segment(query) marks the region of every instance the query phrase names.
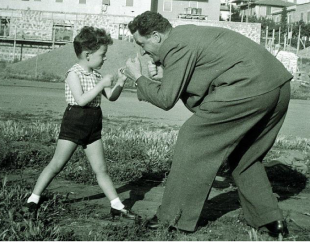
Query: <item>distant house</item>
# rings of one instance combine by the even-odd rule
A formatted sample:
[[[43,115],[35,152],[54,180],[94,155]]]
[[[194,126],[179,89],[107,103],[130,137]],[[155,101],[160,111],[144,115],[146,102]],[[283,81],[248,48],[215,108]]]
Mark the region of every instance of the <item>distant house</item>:
[[[287,8],[293,6],[297,5],[296,4],[291,2],[292,1],[276,0],[233,0],[233,2],[237,4],[240,10],[240,14],[246,16],[250,16],[263,17],[272,18],[273,16],[273,12],[280,11],[285,7]]]
[[[306,0],[304,0],[304,2],[305,3],[300,3],[293,6],[287,8],[288,14],[288,21],[286,22],[291,23],[301,21],[305,22],[306,23],[310,23],[310,0],[308,0],[305,2]],[[281,20],[281,12],[283,11],[277,11],[273,12],[273,18],[275,22],[280,22]]]
[[[189,19],[214,20],[219,20],[220,12],[220,7],[221,3],[217,0],[195,0],[197,1],[189,0],[155,0],[152,2],[157,2],[157,12],[161,14],[165,17],[169,19],[185,18]]]
[[[310,1],[309,1],[306,3],[296,5],[296,9],[295,11],[293,20],[296,22],[301,20],[306,23],[310,23]]]
[[[45,11],[65,13],[93,14],[105,14],[118,15],[135,16],[147,10],[150,10],[153,0],[34,0],[0,0],[0,9],[25,10]]]

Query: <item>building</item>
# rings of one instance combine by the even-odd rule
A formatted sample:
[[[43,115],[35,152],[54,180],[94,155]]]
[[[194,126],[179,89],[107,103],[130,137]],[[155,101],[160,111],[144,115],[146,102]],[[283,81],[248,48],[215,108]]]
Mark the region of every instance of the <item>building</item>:
[[[157,12],[161,14],[168,19],[175,19],[180,18],[189,19],[212,20],[219,21],[220,11],[220,1],[216,0],[195,0],[197,1],[189,0],[155,0],[158,2],[157,7],[158,5]]]
[[[81,14],[105,14],[118,15],[135,16],[147,10],[150,10],[153,0],[0,0],[0,9],[24,10],[47,11],[56,13]]]
[[[293,19],[294,19],[295,23],[296,22],[301,20],[306,23],[310,23],[310,1],[308,0],[308,2],[301,4],[296,5],[296,8]]]
[[[238,5],[240,10],[240,14],[246,16],[251,16],[271,18],[273,17],[272,13],[277,11],[281,11],[284,7],[288,8],[289,7],[297,5],[293,3],[288,1],[278,0],[242,0],[244,1],[236,0],[232,1],[234,2]]]
[[[292,23],[300,21],[302,21],[306,23],[310,23],[310,0],[305,0],[301,1],[295,5],[287,8],[288,14],[288,23]],[[273,18],[275,22],[280,22],[281,20],[281,11],[276,11],[274,12],[273,13]]]

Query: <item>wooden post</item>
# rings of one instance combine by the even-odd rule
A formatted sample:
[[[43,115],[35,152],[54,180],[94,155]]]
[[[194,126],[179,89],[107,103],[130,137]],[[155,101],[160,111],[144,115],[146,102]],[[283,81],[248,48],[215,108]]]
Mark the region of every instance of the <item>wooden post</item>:
[[[39,46],[38,44],[37,49],[36,61],[35,66],[35,79],[39,78],[38,77],[38,62],[39,50]]]
[[[52,32],[53,30],[52,44],[52,49],[56,48],[55,47],[55,27],[53,24]]]
[[[297,49],[296,54],[297,56],[299,51],[300,45],[300,41],[301,29],[301,25],[299,25],[299,31],[298,38]]]
[[[268,39],[268,25],[266,28],[265,41],[265,47],[267,47]]]
[[[279,42],[278,42],[280,46],[281,44],[281,27],[279,27]]]
[[[275,40],[274,42],[275,38],[275,29],[273,29],[272,38],[271,46],[270,49],[271,47],[271,51],[272,53],[274,46],[274,44]]]
[[[14,37],[13,52],[13,63],[15,61],[15,57],[16,47],[17,31],[17,25],[15,25],[15,32]]]

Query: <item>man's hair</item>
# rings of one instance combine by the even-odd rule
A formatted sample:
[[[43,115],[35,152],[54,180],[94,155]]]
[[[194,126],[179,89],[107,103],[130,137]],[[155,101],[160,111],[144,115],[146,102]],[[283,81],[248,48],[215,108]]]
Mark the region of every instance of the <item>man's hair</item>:
[[[110,35],[103,29],[93,28],[95,27],[84,26],[75,38],[73,43],[75,52],[78,58],[82,52],[85,51],[95,52],[96,51],[103,45],[112,45],[113,41]]]
[[[133,34],[137,31],[138,31],[141,36],[146,36],[150,35],[153,31],[156,31],[160,33],[164,33],[171,29],[172,27],[171,23],[165,18],[161,15],[161,14],[149,11],[147,11],[137,16],[131,21],[129,22],[128,27],[132,35]]]

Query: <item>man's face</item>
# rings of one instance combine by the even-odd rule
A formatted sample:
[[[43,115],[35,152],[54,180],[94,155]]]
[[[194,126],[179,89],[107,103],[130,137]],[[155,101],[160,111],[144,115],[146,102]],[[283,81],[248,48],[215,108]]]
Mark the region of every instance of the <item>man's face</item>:
[[[147,54],[148,55],[153,59],[154,63],[159,61],[159,51],[161,44],[161,38],[159,34],[159,33],[154,31],[150,36],[141,36],[137,30],[133,35],[134,38],[136,43],[142,48],[142,55],[143,55]]]

